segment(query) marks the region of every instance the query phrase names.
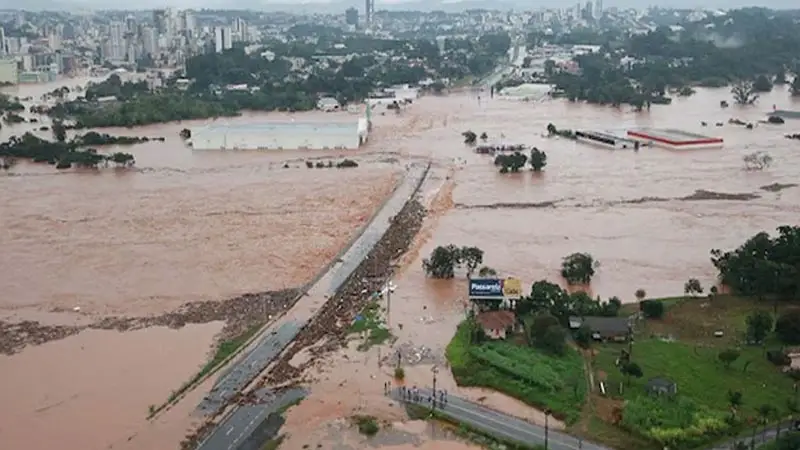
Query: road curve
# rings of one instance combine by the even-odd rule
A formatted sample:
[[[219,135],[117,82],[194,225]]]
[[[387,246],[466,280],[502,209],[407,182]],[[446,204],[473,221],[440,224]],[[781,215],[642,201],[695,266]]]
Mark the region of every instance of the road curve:
[[[196,411],[201,415],[213,416],[222,411],[232,398],[270,365],[296,337],[330,298],[336,293],[388,230],[392,220],[416,194],[429,171],[430,163],[414,163],[409,166],[403,180],[378,212],[342,256],[309,289],[290,310],[269,326],[260,339],[219,378],[210,392],[201,402]],[[198,446],[197,450],[234,450],[258,424],[244,419],[246,414],[240,411],[245,408],[250,414],[252,406],[235,405],[216,427],[212,434]],[[258,419],[263,420],[268,414],[261,414]]]
[[[505,414],[470,401],[455,396],[447,395],[447,403],[436,402],[436,411],[442,415],[503,440],[515,442],[527,445],[543,445],[545,441],[545,428],[531,423],[519,418]],[[552,450],[611,450],[610,448],[582,440],[560,432],[548,430],[547,434],[548,448]],[[419,401],[402,397],[402,391],[398,388],[391,391],[390,396],[396,400],[406,403],[416,404],[430,409],[431,403],[427,400],[431,394],[431,390],[423,388],[419,390]]]

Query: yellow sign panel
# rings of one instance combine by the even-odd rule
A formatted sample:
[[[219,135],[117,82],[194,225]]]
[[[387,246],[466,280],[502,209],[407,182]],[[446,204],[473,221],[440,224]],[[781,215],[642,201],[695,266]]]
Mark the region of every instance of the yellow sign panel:
[[[505,297],[510,298],[522,298],[522,285],[521,280],[514,278],[505,278],[503,285],[503,293]]]

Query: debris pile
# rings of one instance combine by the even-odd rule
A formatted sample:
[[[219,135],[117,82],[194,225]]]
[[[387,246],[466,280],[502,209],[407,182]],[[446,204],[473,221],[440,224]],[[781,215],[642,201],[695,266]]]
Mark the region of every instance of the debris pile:
[[[48,342],[62,339],[88,329],[131,331],[156,326],[164,326],[172,328],[180,328],[188,324],[201,324],[216,321],[222,321],[226,323],[218,340],[223,341],[241,334],[254,325],[267,322],[293,306],[299,297],[299,292],[296,288],[255,294],[251,293],[221,301],[202,301],[186,303],[174,311],[156,316],[142,317],[107,317],[89,325],[45,325],[35,321],[26,321],[15,323],[0,321],[0,354],[10,355],[18,352],[28,345],[38,345]]]
[[[436,351],[423,345],[416,346],[411,342],[407,342],[395,347],[396,351],[383,357],[382,363],[389,365],[393,365],[397,363],[399,353],[402,364],[406,366],[410,366],[422,364],[429,365],[444,365],[445,358],[441,351]]]
[[[392,261],[402,256],[411,244],[422,224],[425,214],[425,208],[416,200],[411,200],[393,219],[384,236],[345,282],[337,294],[330,299],[287,349],[261,383],[280,384],[298,378],[314,358],[310,358],[309,362],[298,368],[293,367],[289,363],[295,354],[302,350],[324,340],[324,344],[312,348],[311,353],[314,357],[347,345],[348,328],[355,317],[367,304],[369,297],[363,293],[379,291],[392,274]]]

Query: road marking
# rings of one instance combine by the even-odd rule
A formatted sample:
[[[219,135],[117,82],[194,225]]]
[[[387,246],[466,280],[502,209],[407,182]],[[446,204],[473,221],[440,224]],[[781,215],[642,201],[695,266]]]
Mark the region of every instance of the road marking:
[[[230,435],[233,432],[235,427],[231,426],[231,428],[226,432],[226,436]]]

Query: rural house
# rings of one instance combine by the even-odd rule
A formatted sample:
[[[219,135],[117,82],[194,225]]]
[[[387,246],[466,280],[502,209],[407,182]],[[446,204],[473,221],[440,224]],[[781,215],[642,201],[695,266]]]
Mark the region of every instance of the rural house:
[[[584,324],[588,326],[591,331],[593,340],[602,341],[610,340],[619,342],[623,342],[627,340],[629,332],[630,323],[628,317],[612,317],[590,316],[583,317],[571,316],[569,319],[569,326],[571,330],[576,330]]]
[[[649,380],[646,385],[647,394],[659,396],[662,395],[667,395],[671,396],[677,394],[677,384],[674,382],[668,379],[660,377],[656,377]]]
[[[513,331],[516,324],[516,318],[514,312],[507,310],[497,310],[493,311],[487,311],[477,314],[476,320],[483,330],[486,336],[491,339],[505,339],[507,334]]]

